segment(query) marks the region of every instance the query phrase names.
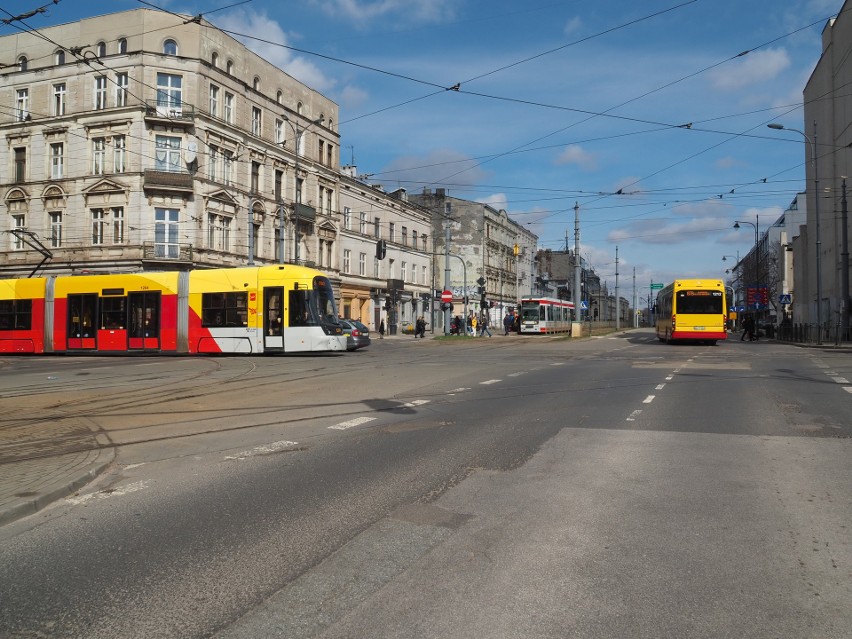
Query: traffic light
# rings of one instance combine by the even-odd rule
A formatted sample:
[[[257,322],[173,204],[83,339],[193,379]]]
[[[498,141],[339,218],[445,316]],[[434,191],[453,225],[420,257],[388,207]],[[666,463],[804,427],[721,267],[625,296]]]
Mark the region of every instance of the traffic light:
[[[378,240],[376,244],[376,258],[379,260],[383,260],[386,255],[386,240]]]

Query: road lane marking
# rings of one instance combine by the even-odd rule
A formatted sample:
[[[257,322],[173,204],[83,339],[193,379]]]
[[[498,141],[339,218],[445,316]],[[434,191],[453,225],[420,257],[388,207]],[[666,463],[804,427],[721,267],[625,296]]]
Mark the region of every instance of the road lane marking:
[[[419,406],[430,402],[430,400],[426,400],[422,399],[420,400],[414,400],[411,402],[403,404],[402,406],[407,408],[411,408]]]
[[[670,375],[666,377],[666,381],[671,381],[673,379],[673,375]]]
[[[649,395],[642,401],[644,402],[642,403],[649,404],[655,399],[655,395]]]
[[[94,499],[100,500],[112,497],[119,497],[148,488],[149,480],[134,482],[118,488],[103,490],[98,492],[67,498],[68,502],[74,505],[78,505]]]
[[[493,379],[485,381],[479,383],[482,385],[489,385],[493,384],[498,383],[503,380],[497,379]]]
[[[273,443],[254,447],[253,449],[246,450],[236,454],[224,457],[227,460],[243,460],[249,457],[260,455],[273,453],[292,448],[299,444],[296,442],[285,440],[281,440]]]
[[[341,430],[345,430],[362,424],[367,423],[376,419],[375,417],[360,417],[328,427],[330,429]]]
[[[851,394],[852,394],[852,387],[843,387],[843,389]]]
[[[626,421],[635,421],[635,418],[643,411],[640,409],[636,409],[638,410],[634,410],[627,418]]]
[[[662,383],[656,386],[656,390],[662,390],[666,384],[664,383]]]
[[[458,393],[470,390],[470,388],[466,388],[462,387],[460,388],[454,389],[450,391],[448,391],[448,394],[453,395],[457,393]]]
[[[833,377],[832,376],[833,381],[840,384],[848,384],[849,382],[846,378],[837,376]]]
[[[519,372],[511,373],[507,376],[511,377],[515,377],[527,374],[527,371],[521,371]]]

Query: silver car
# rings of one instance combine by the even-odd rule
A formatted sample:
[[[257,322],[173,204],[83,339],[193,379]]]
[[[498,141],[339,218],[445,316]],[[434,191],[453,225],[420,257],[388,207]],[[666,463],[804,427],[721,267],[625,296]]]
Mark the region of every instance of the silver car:
[[[369,328],[360,321],[346,318],[338,320],[343,329],[343,333],[347,338],[347,350],[352,351],[369,346],[371,341]]]

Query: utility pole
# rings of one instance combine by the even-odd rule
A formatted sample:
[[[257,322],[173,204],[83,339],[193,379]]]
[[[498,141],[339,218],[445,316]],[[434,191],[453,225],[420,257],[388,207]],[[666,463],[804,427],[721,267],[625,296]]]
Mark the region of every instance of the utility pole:
[[[633,301],[632,305],[633,323],[633,327],[636,328],[638,327],[638,316],[637,309],[638,301],[636,285],[636,270],[633,266]]]
[[[450,290],[450,224],[451,202],[445,202],[445,218],[444,222],[445,232],[445,269],[444,290]],[[449,304],[447,304],[444,313],[444,335],[450,335],[450,311]]]
[[[573,298],[576,320],[582,322],[582,314],[581,275],[580,252],[580,235],[579,212],[579,205],[575,201],[574,213],[575,211],[574,266],[574,289]]]
[[[618,267],[619,263],[618,252],[618,246],[616,246],[616,254],[615,265],[616,269],[615,274],[615,301],[616,331],[620,330],[620,311],[619,288],[619,274]]]
[[[850,315],[849,264],[848,231],[848,216],[846,189],[846,178],[844,175],[842,183],[842,201],[841,244],[841,316],[842,340],[849,340],[849,319]]]

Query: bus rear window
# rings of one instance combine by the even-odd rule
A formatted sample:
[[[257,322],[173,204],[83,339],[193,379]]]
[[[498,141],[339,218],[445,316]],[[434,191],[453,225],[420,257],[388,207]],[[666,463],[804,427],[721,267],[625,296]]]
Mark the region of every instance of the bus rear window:
[[[676,314],[720,314],[724,313],[723,302],[723,294],[721,291],[709,290],[681,290],[676,293]]]

